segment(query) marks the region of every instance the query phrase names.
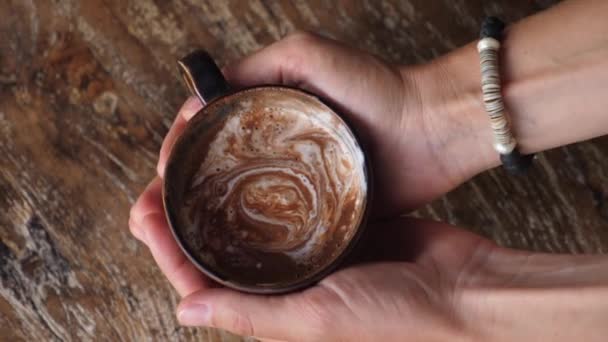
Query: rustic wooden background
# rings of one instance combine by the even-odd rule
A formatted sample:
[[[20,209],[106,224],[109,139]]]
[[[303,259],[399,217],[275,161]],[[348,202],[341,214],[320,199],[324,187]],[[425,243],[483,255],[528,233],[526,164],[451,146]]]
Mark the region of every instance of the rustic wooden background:
[[[495,13],[511,21],[552,5],[553,0],[440,0],[284,1],[262,0],[237,1],[155,0],[128,1],[112,0],[1,0],[0,9],[0,217],[0,339],[5,341],[34,340],[193,340],[228,341],[240,339],[218,331],[179,328],[173,315],[178,298],[159,272],[146,249],[128,234],[127,223],[128,209],[154,172],[157,152],[177,108],[186,97],[174,61],[197,45],[211,50],[221,64],[243,56],[299,28],[320,32],[400,63],[423,62],[474,39],[481,16]],[[506,246],[556,252],[608,252],[608,139],[604,138],[544,153],[529,178],[502,178],[502,170],[487,172],[419,213],[470,227]]]

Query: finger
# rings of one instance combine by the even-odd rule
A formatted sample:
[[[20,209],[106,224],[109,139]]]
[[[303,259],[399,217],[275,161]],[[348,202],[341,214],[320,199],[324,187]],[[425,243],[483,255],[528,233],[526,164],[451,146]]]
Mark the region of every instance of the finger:
[[[180,324],[187,326],[208,326],[223,329],[241,335],[282,340],[300,340],[304,336],[312,337],[319,334],[319,320],[314,318],[313,310],[307,310],[303,298],[303,293],[297,293],[279,296],[267,296],[246,294],[224,288],[217,288],[194,293],[183,299],[177,310],[177,316]]]
[[[135,224],[140,226],[145,216],[159,211],[159,204],[162,199],[162,180],[156,176],[146,187],[130,210],[130,220]],[[160,209],[162,212],[162,205]],[[143,233],[137,233],[141,235]]]
[[[162,272],[177,291],[182,297],[203,289],[209,287],[210,282],[194,265],[185,255],[178,246],[168,227],[164,214],[152,214],[145,217],[142,225],[145,231],[145,237],[147,244],[154,259]]]
[[[170,231],[163,209],[161,195],[162,182],[157,176],[141,195],[131,211],[130,223],[133,227],[132,231],[136,232],[146,244],[160,269],[181,296],[184,296],[208,287],[210,283],[207,279],[182,252]]]
[[[202,104],[198,98],[190,96],[182,106],[177,114],[176,118],[164,139],[159,155],[159,159],[157,165],[157,173],[162,178],[164,174],[165,166],[171,150],[176,140],[182,133],[185,128],[188,121],[202,108]]]

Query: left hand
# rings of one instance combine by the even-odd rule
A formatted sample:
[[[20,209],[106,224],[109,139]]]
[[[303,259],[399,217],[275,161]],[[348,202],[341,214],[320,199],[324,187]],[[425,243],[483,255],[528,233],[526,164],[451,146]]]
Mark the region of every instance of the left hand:
[[[484,262],[490,254],[500,254],[500,249],[491,242],[473,234],[441,223],[405,218],[379,223],[369,228],[372,234],[365,242],[366,261],[383,261],[352,265],[327,277],[314,286],[302,291],[286,295],[270,296],[254,295],[214,286],[192,265],[177,246],[167,227],[162,210],[162,204],[157,200],[161,184],[158,178],[148,188],[133,209],[133,216],[135,221],[143,211],[146,215],[141,227],[133,221],[132,230],[146,232],[141,238],[148,246],[164,274],[184,298],[177,309],[178,319],[182,325],[215,327],[243,335],[291,341],[337,341],[364,340],[399,341],[456,340],[467,337],[470,333],[460,311],[463,307],[458,295],[469,283],[462,279],[485,279],[483,275],[490,272]]]
[[[182,325],[216,327],[240,334],[275,340],[306,341],[539,341],[558,336],[555,341],[572,341],[580,337],[586,341],[603,341],[608,331],[604,322],[608,309],[608,259],[604,256],[549,255],[504,249],[474,234],[442,223],[406,218],[374,222],[364,246],[365,263],[352,265],[332,274],[308,289],[287,295],[267,296],[247,294],[216,286],[203,276],[179,249],[168,228],[160,199],[160,179],[156,178],[142,195],[132,210],[131,229],[149,248],[162,271],[183,298],[177,310],[178,319]]]

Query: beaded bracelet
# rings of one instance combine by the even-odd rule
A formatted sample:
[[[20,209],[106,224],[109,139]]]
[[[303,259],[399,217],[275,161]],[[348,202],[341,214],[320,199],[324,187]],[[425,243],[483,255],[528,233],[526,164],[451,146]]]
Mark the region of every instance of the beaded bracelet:
[[[501,85],[499,65],[498,61],[501,37],[505,26],[503,22],[495,17],[489,17],[484,20],[481,28],[480,37],[477,47],[480,58],[482,82],[481,82],[484,106],[490,118],[494,136],[494,148],[500,155],[500,159],[505,169],[512,174],[522,174],[530,167],[534,155],[522,155],[517,148],[517,142],[512,134],[510,126],[506,116],[503,99],[501,91]]]

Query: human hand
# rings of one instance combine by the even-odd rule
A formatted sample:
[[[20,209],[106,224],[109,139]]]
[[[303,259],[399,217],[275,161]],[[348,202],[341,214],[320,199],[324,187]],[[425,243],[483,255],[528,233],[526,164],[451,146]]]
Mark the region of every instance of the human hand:
[[[248,295],[217,287],[204,277],[179,249],[170,232],[163,213],[160,193],[161,179],[156,177],[131,210],[130,226],[134,235],[146,243],[162,271],[184,299],[177,316],[184,325],[209,325],[239,333],[282,339],[385,339],[412,340],[484,336],[484,332],[470,322],[481,323],[485,312],[495,317],[508,317],[519,308],[498,312],[474,295],[479,290],[501,288],[502,284],[518,285],[513,279],[533,279],[531,286],[540,283],[532,276],[519,276],[543,268],[532,262],[520,270],[512,260],[527,260],[529,254],[504,250],[474,235],[441,224],[399,219],[372,222],[372,240],[365,243],[373,247],[370,261],[385,261],[351,266],[330,276],[307,290],[289,295],[272,297]],[[418,87],[420,72],[415,69],[399,69],[385,64],[370,56],[309,35],[298,35],[273,45],[225,69],[226,78],[236,87],[270,83],[291,85],[311,91],[329,101],[348,117],[371,150],[378,191],[377,201],[386,209],[375,213],[377,217],[415,207],[445,192],[473,174],[453,172],[457,165],[443,149],[445,123],[435,124],[440,121],[424,109]],[[190,99],[184,105],[163,144],[157,169],[161,178],[172,145],[192,116],[201,108],[198,100]],[[521,281],[521,288],[526,288],[526,281]]]
[[[144,192],[132,210],[130,225],[132,232],[148,246],[162,271],[184,299],[178,310],[178,318],[182,324],[211,326],[224,329],[240,334],[267,338],[291,340],[347,340],[351,339],[370,340],[402,340],[406,337],[416,340],[432,337],[455,336],[462,334],[461,323],[454,313],[459,306],[454,298],[453,281],[459,278],[471,276],[480,263],[471,259],[482,259],[496,246],[468,232],[441,226],[441,224],[405,219],[377,223],[370,231],[374,232],[366,242],[365,261],[383,260],[383,262],[354,265],[327,277],[318,284],[304,291],[282,296],[263,296],[246,294],[212,285],[186,258],[173,239],[164,216],[160,198],[161,182],[157,177]],[[467,276],[462,275],[466,265],[474,265]]]
[[[317,95],[335,107],[352,125],[370,151],[374,174],[374,187],[378,205],[375,209],[376,216],[387,216],[413,209],[450,190],[472,174],[462,175],[451,155],[443,152],[443,140],[437,137],[447,135],[437,129],[448,130],[442,125],[436,125],[438,120],[429,118],[425,111],[418,86],[422,71],[417,68],[402,68],[386,63],[371,55],[307,33],[296,33],[224,68],[224,72],[229,84],[237,88],[268,84],[277,84],[296,87]],[[201,108],[197,99],[190,99],[184,106],[170,130],[162,146],[158,164],[158,173],[161,177],[172,146],[185,127],[186,121]],[[431,115],[443,115],[434,111]]]
[[[459,295],[459,280],[477,276],[484,268],[484,259],[497,248],[494,244],[470,233],[437,223],[411,219],[398,219],[375,224],[374,233],[366,242],[364,253],[365,263],[357,263],[328,276],[317,284],[303,291],[279,296],[265,296],[246,294],[223,288],[203,289],[184,298],[176,311],[181,324],[192,326],[210,326],[225,329],[238,334],[266,339],[293,341],[399,341],[464,340],[473,336],[461,314],[462,305]]]
[[[474,234],[441,223],[404,218],[374,223],[366,240],[362,263],[352,265],[327,277],[314,286],[300,292],[278,296],[251,295],[215,286],[198,271],[183,254],[173,239],[164,217],[160,195],[160,179],[156,178],[142,195],[132,210],[131,229],[149,248],[162,271],[183,298],[176,312],[182,325],[217,327],[239,334],[268,339],[318,341],[350,340],[417,341],[450,340],[485,341],[546,340],[547,334],[560,333],[553,341],[570,341],[580,337],[586,341],[602,341],[608,332],[602,321],[608,312],[608,257],[560,256],[528,253],[504,249]]]
[[[278,42],[224,69],[225,77],[234,87],[244,87],[262,84],[281,84],[295,86],[312,92],[331,102],[348,117],[371,150],[374,168],[376,194],[374,202],[381,204],[382,214],[397,213],[429,200],[456,185],[446,174],[444,164],[434,151],[433,140],[427,137],[427,128],[420,106],[414,73],[408,74],[369,55],[309,34],[299,33]],[[181,277],[168,277],[180,294],[185,295],[200,288],[206,281],[175,244],[164,219],[161,203],[160,180],[156,178],[144,192],[131,212],[130,227],[135,236],[145,241],[144,231],[151,236],[148,243],[154,257],[165,274],[176,272],[188,274],[188,281],[183,281]],[[189,98],[180,110],[161,147],[157,169],[159,177],[163,177],[165,165],[173,144],[186,127],[187,121],[201,109],[201,103],[195,98]]]

